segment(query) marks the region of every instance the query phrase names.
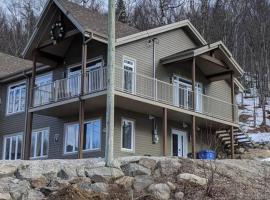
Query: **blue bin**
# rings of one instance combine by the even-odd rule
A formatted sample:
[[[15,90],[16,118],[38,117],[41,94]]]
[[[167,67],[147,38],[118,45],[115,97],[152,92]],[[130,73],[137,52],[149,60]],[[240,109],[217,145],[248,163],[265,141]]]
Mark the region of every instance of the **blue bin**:
[[[198,153],[198,157],[199,159],[210,160],[215,160],[216,158],[216,152],[211,150],[204,150],[199,152]]]

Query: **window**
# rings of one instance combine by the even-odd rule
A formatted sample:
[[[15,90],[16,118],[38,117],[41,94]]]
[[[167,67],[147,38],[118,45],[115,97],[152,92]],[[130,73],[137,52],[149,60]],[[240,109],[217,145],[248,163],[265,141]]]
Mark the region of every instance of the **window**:
[[[32,132],[31,152],[31,157],[34,158],[40,158],[47,157],[48,155],[49,136],[49,129],[47,128],[48,129],[43,129],[37,130]]]
[[[123,81],[123,85],[124,91],[132,93],[136,92],[135,91],[135,71],[136,63],[135,59],[131,59],[126,57],[124,57],[123,62],[123,66],[124,72],[123,76],[124,80]]]
[[[22,145],[22,135],[21,133],[10,136],[5,136],[4,139],[4,146],[3,159],[6,160],[16,160],[21,159]]]
[[[101,145],[101,121],[102,120],[98,119],[96,120],[92,120],[84,123],[84,136],[83,150],[87,151],[88,150],[95,150],[100,149]],[[72,123],[74,124],[70,124],[66,125],[65,136],[65,147],[64,152],[67,153],[74,153],[78,151],[79,141],[79,124],[77,123]]]
[[[25,103],[26,91],[26,87],[25,83],[20,83],[22,84],[17,84],[9,87],[8,91],[7,108],[7,114],[12,114],[24,111],[25,109]]]
[[[122,149],[125,150],[134,150],[134,138],[135,134],[134,125],[134,121],[125,119],[123,119],[122,122]]]
[[[35,89],[35,95],[34,104],[35,106],[42,105],[49,103],[52,97],[52,73],[49,73],[49,74],[38,76],[35,81],[36,88],[37,87],[38,87],[36,91]]]

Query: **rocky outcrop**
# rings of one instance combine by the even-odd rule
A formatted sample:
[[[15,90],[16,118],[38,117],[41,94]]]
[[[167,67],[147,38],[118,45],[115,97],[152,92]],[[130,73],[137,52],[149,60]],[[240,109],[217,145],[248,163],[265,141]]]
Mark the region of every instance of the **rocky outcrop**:
[[[223,160],[211,162],[207,161],[184,159],[173,157],[127,157],[115,161],[114,167],[106,167],[103,159],[65,160],[25,161],[0,161],[0,200],[25,200],[46,199],[50,200],[61,199],[137,199],[159,199],[161,200],[174,199],[178,200],[187,199],[258,199],[263,198],[262,194],[270,192],[268,185],[265,181],[269,180],[268,175],[270,176],[270,165],[266,163],[255,161]]]

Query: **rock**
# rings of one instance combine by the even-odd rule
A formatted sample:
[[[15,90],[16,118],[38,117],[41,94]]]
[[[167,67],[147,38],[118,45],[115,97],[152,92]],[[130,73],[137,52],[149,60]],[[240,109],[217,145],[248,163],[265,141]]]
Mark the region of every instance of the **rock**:
[[[129,188],[131,188],[135,180],[135,178],[133,177],[127,176],[123,176],[125,177],[121,177],[121,178],[116,180],[115,183],[122,187],[126,189]]]
[[[150,185],[154,183],[154,181],[153,177],[152,177],[148,175],[141,175],[139,176],[135,176],[134,184],[133,186],[136,192],[140,192],[147,188]]]
[[[184,193],[182,192],[176,192],[175,195],[175,200],[183,200],[184,198]]]
[[[8,165],[2,164],[0,166],[0,178],[14,176],[15,172],[17,171],[17,167],[12,165],[10,165],[6,164]]]
[[[116,168],[102,167],[99,167],[95,168],[85,168],[85,170],[86,176],[90,178],[100,176],[107,180],[108,181],[112,179],[116,179],[121,177],[124,176],[124,173],[120,170]]]
[[[139,160],[139,165],[141,165],[151,170],[151,171],[155,169],[157,162],[158,161],[148,158],[143,158]]]
[[[157,165],[160,169],[161,175],[166,176],[168,176],[173,175],[178,173],[181,167],[181,164],[178,159],[174,159],[164,158],[163,159],[159,161]]]
[[[171,191],[175,191],[176,189],[175,183],[174,185],[173,183],[168,181],[167,184],[169,187]]]
[[[40,188],[40,191],[46,196],[48,196],[52,193],[58,190],[57,189],[56,187],[43,187],[45,188]]]
[[[63,180],[59,178],[55,179],[53,179],[48,186],[52,187],[63,188],[69,186],[67,185],[71,185],[70,184],[68,180]]]
[[[104,177],[105,176],[94,174],[96,175],[91,176],[91,181],[95,182],[93,183],[104,182],[108,182],[108,178]]]
[[[30,190],[30,183],[28,181],[24,180],[19,180],[13,179],[15,180],[11,180],[9,184],[9,191],[12,198],[13,199],[27,199],[28,193]]]
[[[151,175],[151,170],[138,164],[134,163],[129,163],[129,164],[122,166],[122,169],[125,175],[128,176],[146,175]]]
[[[8,193],[0,193],[0,200],[12,200],[12,198],[10,194]]]
[[[34,190],[30,190],[28,193],[28,195],[27,200],[39,200],[44,199],[44,197],[43,193],[39,192],[41,191]]]
[[[86,182],[91,183],[91,179],[87,177],[76,177],[74,178],[70,180],[69,179],[69,183],[73,185],[73,184],[77,184],[81,182]]]
[[[95,192],[101,192],[106,193],[108,190],[108,184],[104,183],[95,183],[91,185],[91,190]]]
[[[34,179],[30,181],[31,187],[34,188],[39,188],[37,189],[44,187],[46,187],[48,185],[48,181],[43,177],[35,179]]]
[[[159,184],[153,184],[149,186],[148,190],[156,199],[161,200],[168,200],[170,197],[170,191],[171,193],[169,186],[167,184],[161,183],[157,183]]]
[[[92,183],[90,182],[78,182],[80,183],[76,183],[74,186],[83,190],[88,190],[89,191],[90,190],[91,192],[91,187]]]
[[[245,148],[240,147],[240,148],[237,149],[237,153],[242,154],[246,153],[245,152]]]
[[[205,186],[207,184],[208,180],[206,178],[202,178],[193,174],[185,173],[181,174],[180,173],[177,177],[177,181],[180,182],[187,182],[196,184],[201,186]]]

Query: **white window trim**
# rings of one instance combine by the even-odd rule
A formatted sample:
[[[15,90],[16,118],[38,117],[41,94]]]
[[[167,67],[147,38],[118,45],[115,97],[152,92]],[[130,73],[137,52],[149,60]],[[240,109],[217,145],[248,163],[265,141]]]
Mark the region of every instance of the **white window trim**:
[[[123,70],[122,75],[122,88],[124,91],[124,62],[125,60],[129,60],[134,61],[134,70],[133,74],[134,72],[133,88],[131,92],[131,94],[135,94],[136,92],[136,77],[137,67],[137,63],[136,59],[125,55],[123,55],[122,62],[122,70],[123,68],[122,72]]]
[[[5,159],[6,151],[6,138],[9,138],[15,136],[21,136],[19,135],[23,136],[23,132],[18,132],[20,133],[17,133],[6,135],[3,136],[3,146],[2,150],[3,154],[2,156],[2,160],[7,160]],[[22,155],[23,145],[22,143],[21,145],[21,157]],[[18,148],[17,150],[17,143],[16,146],[15,152],[17,152]],[[16,144],[17,142],[17,137],[16,139]],[[16,160],[18,160],[16,157],[15,161]],[[10,151],[9,155],[11,153]],[[23,143],[23,139],[22,142]],[[17,154],[16,156],[17,157]]]
[[[85,152],[94,152],[99,151],[101,150],[102,142],[102,118],[100,117],[96,118],[88,119],[84,122],[84,125],[92,121],[96,121],[99,120],[100,122],[100,146],[99,148],[91,149],[87,149],[82,151]],[[63,146],[63,155],[68,155],[77,154],[78,152],[79,151],[67,152],[66,151],[66,135],[67,127],[70,125],[80,124],[79,123],[78,121],[74,121],[76,122],[72,122],[66,123],[64,125],[64,129]],[[80,137],[79,135],[80,133],[77,135]],[[78,137],[78,141],[79,143],[79,139]]]
[[[48,151],[47,155],[44,156],[36,156],[37,144],[37,136],[36,134],[36,138],[35,142],[36,141],[33,155],[35,156],[29,158],[34,160],[37,159],[48,158],[49,150],[49,145],[50,143],[48,139]],[[42,128],[33,130],[31,134],[36,133],[34,132],[44,131],[48,131],[48,135],[50,139],[50,128],[48,127],[45,128]],[[43,155],[44,152],[42,151],[44,150],[43,147],[43,140],[44,134],[42,134],[42,144],[41,142],[42,155]],[[32,138],[32,135],[31,136]]]
[[[135,153],[135,122],[137,122],[133,119],[123,117],[121,120],[121,151],[126,152]],[[132,130],[132,135],[131,139],[132,137],[131,146],[132,148],[131,149],[123,148],[123,125],[124,121],[131,122],[132,122],[133,127]]]
[[[26,81],[24,80],[22,81],[10,84],[7,88],[7,92],[6,103],[6,116],[8,116],[21,113],[25,112],[26,106],[26,101],[27,97],[26,99],[28,89],[26,83]],[[24,110],[16,112],[9,113],[8,109],[9,107],[9,102],[10,98],[9,94],[10,92],[10,88],[15,86],[18,85],[22,85],[20,84],[25,84],[25,88],[26,92],[25,101]]]

